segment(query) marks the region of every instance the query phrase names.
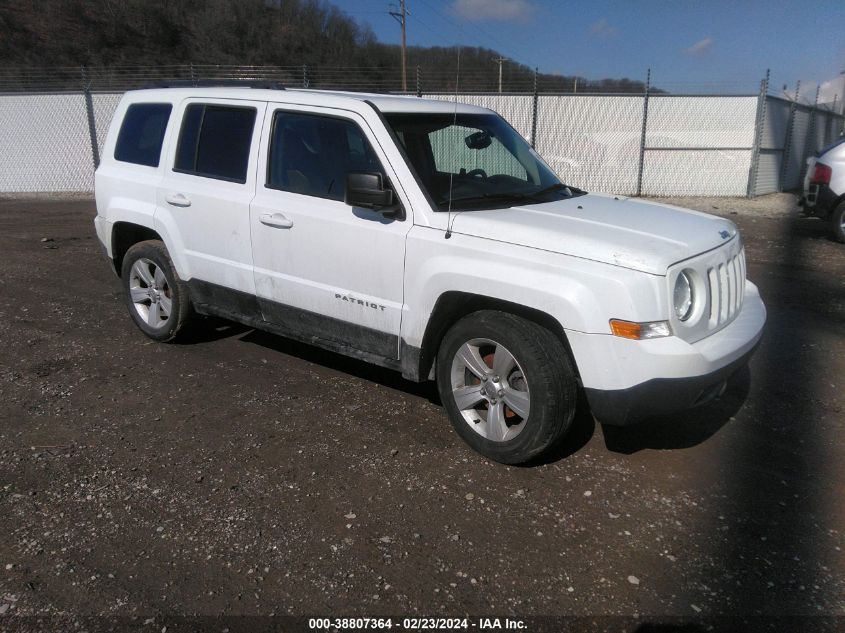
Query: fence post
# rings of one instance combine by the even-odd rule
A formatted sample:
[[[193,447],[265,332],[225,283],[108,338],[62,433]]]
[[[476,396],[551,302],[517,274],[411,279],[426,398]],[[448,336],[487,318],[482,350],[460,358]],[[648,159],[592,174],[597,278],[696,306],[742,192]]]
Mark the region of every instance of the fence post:
[[[537,122],[538,114],[538,68],[535,67],[533,83],[532,121],[531,124],[531,147],[535,149],[536,143]]]
[[[193,62],[191,62],[189,66],[190,76],[190,80],[193,85],[196,85],[196,81],[197,81]]]
[[[815,133],[818,101],[820,90],[820,85],[817,85],[813,107],[811,113],[805,140],[803,154],[801,158],[801,165],[799,183],[803,182],[803,178],[805,174],[806,166],[806,159],[810,153],[815,153]]]
[[[96,124],[92,95],[90,89],[90,82],[85,65],[81,67],[81,77],[86,109],[87,119],[94,169],[98,168],[100,161]]]
[[[789,117],[788,119],[783,152],[779,183],[778,184],[778,191],[782,193],[788,169],[788,163],[794,123],[794,119],[800,90],[800,79],[796,84],[795,96],[790,105]]]
[[[310,81],[308,73],[308,66],[305,64],[303,64],[302,69],[302,87],[306,89],[310,87]]]
[[[638,169],[637,185],[636,196],[641,196],[642,192],[642,186],[644,165],[645,149],[647,130],[648,111],[650,87],[650,67],[647,72],[647,78],[644,97],[640,150]]]
[[[845,97],[843,97],[842,100],[842,128],[840,132],[839,133],[840,136],[845,135]]]
[[[747,187],[747,198],[755,197],[757,179],[759,168],[759,160],[766,115],[766,106],[770,73],[770,69],[767,69],[766,76],[761,82],[755,119],[755,130],[750,169]]]
[[[416,94],[418,98],[422,96],[421,77],[421,72],[420,65],[416,65]]]

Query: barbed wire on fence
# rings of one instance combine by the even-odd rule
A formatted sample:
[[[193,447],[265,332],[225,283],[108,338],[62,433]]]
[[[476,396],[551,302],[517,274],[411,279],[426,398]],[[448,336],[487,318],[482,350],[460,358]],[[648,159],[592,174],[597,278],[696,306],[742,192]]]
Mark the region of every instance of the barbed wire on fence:
[[[169,81],[257,80],[277,82],[290,87],[356,90],[360,91],[402,93],[402,73],[400,67],[325,66],[301,65],[271,66],[206,64],[136,66],[135,65],[39,67],[0,67],[0,92],[60,92],[87,89],[91,91],[123,91]],[[408,93],[455,92],[524,93],[595,94],[643,94],[646,82],[630,80],[591,80],[579,77],[567,77],[521,71],[505,73],[500,87],[497,72],[482,73],[475,71],[463,74],[457,82],[454,68],[408,67]],[[651,88],[651,94],[721,94],[752,95],[757,93],[757,83],[740,81],[688,81],[658,83]]]

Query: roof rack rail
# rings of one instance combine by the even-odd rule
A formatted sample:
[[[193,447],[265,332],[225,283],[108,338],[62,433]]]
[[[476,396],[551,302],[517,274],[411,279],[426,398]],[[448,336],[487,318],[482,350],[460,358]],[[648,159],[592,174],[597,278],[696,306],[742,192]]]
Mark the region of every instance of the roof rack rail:
[[[165,88],[208,87],[238,87],[258,89],[285,90],[285,86],[281,83],[276,81],[246,79],[242,80],[238,79],[213,79],[211,80],[166,80],[158,82],[154,82],[144,85],[141,89]]]

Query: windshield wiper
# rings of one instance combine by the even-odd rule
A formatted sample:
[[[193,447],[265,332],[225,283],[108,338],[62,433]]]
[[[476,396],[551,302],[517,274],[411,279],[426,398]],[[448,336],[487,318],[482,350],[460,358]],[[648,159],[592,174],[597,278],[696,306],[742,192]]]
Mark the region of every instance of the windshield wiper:
[[[529,199],[534,196],[521,193],[513,192],[509,193],[501,192],[502,193],[488,192],[488,193],[459,197],[455,197],[451,198],[451,203],[462,202],[492,200],[522,200]],[[448,197],[441,198],[438,204],[444,204],[449,202],[450,198]]]
[[[572,197],[573,193],[573,189],[566,185],[561,183],[556,183],[554,184],[534,192],[527,194],[531,197],[540,196],[560,190],[564,190],[568,193],[568,197]]]
[[[566,192],[567,197],[573,197],[586,194],[587,192],[578,188],[561,183],[557,183],[527,195],[530,197],[535,197],[544,195],[555,191],[562,190]]]
[[[547,194],[556,191],[565,191],[568,198],[570,198],[587,193],[576,187],[571,187],[557,181],[556,183],[535,191],[527,192],[518,191],[506,192],[495,192],[481,193],[470,196],[461,196],[457,198],[452,198],[452,202],[481,202],[485,200],[534,200]],[[440,198],[439,204],[445,204],[450,201],[448,197]]]
[[[562,183],[556,183],[534,192],[491,192],[461,197],[451,198],[451,203],[492,200],[534,200],[547,194],[556,191],[564,190],[567,194],[567,197],[572,197],[586,193],[577,188],[566,185]],[[445,204],[449,202],[449,197],[443,197],[438,204]]]

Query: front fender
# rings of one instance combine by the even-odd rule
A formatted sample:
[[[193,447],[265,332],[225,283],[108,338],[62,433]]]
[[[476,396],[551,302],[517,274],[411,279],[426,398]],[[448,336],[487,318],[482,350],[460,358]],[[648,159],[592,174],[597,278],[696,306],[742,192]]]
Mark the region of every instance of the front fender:
[[[553,317],[563,329],[586,333],[609,334],[609,319],[618,318],[635,321],[663,320],[668,312],[668,299],[663,296],[663,277],[630,270],[603,263],[455,233],[447,241],[443,231],[414,226],[408,237],[406,258],[405,313],[402,324],[402,338],[408,344],[417,347],[421,345],[427,322],[439,297],[447,292],[457,291],[499,299],[534,309]]]

